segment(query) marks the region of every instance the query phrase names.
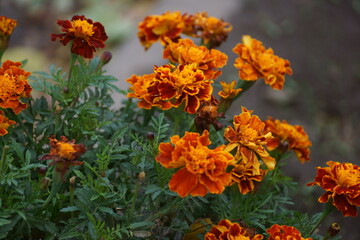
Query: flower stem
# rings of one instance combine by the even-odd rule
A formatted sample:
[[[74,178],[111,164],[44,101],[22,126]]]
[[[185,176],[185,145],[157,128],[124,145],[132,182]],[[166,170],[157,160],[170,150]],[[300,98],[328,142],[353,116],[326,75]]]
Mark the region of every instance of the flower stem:
[[[132,202],[131,207],[129,214],[129,218],[130,222],[133,222],[133,220],[135,209],[136,202],[138,195],[140,189],[141,181],[142,180],[138,179],[135,186],[134,194],[132,198]]]
[[[61,188],[63,184],[63,180],[62,173],[57,171],[56,172],[56,167],[54,167],[53,174],[53,180],[52,184],[51,191],[48,197],[43,204],[43,208],[45,208],[59,191]]]
[[[0,172],[4,171],[3,170],[3,167],[6,160],[6,155],[9,148],[9,147],[8,145],[4,145],[1,158],[0,161]]]
[[[311,236],[318,227],[329,214],[334,208],[332,204],[332,201],[328,201],[330,202],[327,202],[324,210],[322,214],[318,220],[309,233],[309,236]]]

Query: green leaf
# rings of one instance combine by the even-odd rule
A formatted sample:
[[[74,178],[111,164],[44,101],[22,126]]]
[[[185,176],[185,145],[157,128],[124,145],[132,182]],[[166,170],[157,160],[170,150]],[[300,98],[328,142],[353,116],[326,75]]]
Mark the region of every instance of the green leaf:
[[[129,228],[133,230],[136,229],[140,228],[142,229],[146,229],[152,227],[154,224],[154,222],[149,221],[145,221],[143,222],[139,222],[133,223],[129,225]]]
[[[62,212],[72,212],[80,210],[77,206],[70,206],[68,207],[63,208],[59,211]]]

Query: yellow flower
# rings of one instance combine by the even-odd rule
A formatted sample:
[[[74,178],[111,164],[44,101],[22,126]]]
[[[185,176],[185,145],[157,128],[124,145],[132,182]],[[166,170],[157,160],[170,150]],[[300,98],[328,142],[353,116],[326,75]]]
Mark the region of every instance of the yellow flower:
[[[220,83],[222,87],[222,90],[218,92],[218,95],[225,99],[234,99],[242,90],[241,88],[235,89],[237,82],[235,80],[230,83],[225,83],[227,82],[221,81]]]
[[[233,48],[233,52],[237,53],[240,57],[236,58],[234,66],[239,70],[239,77],[243,80],[250,81],[254,81],[258,79],[263,78],[266,84],[270,85],[273,89],[280,90],[283,88],[285,79],[285,74],[292,75],[292,70],[290,67],[290,62],[286,60],[275,55],[271,48],[267,49],[263,46],[261,42],[246,35],[242,37],[243,44],[238,44]]]

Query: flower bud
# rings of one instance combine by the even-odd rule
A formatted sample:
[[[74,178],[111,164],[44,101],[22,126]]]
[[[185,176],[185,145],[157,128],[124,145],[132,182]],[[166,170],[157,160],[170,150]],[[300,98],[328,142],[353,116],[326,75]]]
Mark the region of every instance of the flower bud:
[[[143,171],[139,173],[138,178],[141,182],[142,181],[144,180],[146,175],[144,171]]]
[[[40,189],[43,190],[48,190],[50,183],[52,180],[50,178],[46,177],[45,177],[43,178],[42,178],[39,184],[40,185]]]
[[[73,176],[69,179],[69,183],[73,186],[75,185],[76,177],[77,176]]]
[[[332,223],[328,229],[327,233],[330,237],[331,238],[335,236],[339,233],[340,229],[340,225],[337,223]]]
[[[148,132],[147,134],[147,138],[150,140],[153,140],[155,136],[153,132]]]
[[[38,170],[37,171],[40,176],[45,176],[47,169],[46,167],[40,167],[36,169]]]
[[[104,65],[108,63],[112,58],[112,56],[111,52],[107,51],[104,51],[101,56],[100,59],[102,63],[102,65]]]

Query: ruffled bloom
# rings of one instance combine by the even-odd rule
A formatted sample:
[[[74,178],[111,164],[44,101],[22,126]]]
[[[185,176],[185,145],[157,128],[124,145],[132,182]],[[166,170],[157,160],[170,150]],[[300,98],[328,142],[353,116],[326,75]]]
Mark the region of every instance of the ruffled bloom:
[[[267,171],[260,168],[260,164],[256,155],[253,151],[247,148],[243,147],[241,149],[242,158],[243,160],[239,163],[237,163],[230,173],[231,173],[232,183],[237,183],[239,190],[241,194],[246,194],[254,190],[255,186],[254,182],[261,182],[266,175]]]
[[[271,132],[274,138],[270,140],[267,144],[267,148],[271,151],[277,148],[284,150],[290,149],[294,151],[297,157],[301,163],[303,163],[310,160],[310,146],[312,145],[307,134],[301,126],[297,125],[291,125],[284,120],[282,121],[275,119],[270,118],[265,121],[265,132]]]
[[[221,194],[224,190],[231,180],[230,174],[226,172],[227,167],[234,159],[232,155],[224,151],[225,146],[223,145],[213,149],[209,149],[208,147],[211,143],[209,139],[209,133],[205,130],[201,136],[197,133],[188,132],[181,138],[177,135],[171,137],[171,143],[160,143],[159,148],[159,152],[156,157],[156,161],[166,168],[181,168],[172,177],[169,183],[169,189],[178,193],[179,196],[184,197],[189,195],[196,196],[203,196],[208,193]]]
[[[21,102],[20,99],[22,97],[30,97],[30,93],[32,89],[28,83],[27,79],[31,73],[27,72],[20,68],[21,64],[20,62],[14,62],[7,60],[2,65],[0,69],[0,107],[5,108],[11,108],[15,114],[19,114],[23,110],[27,108],[27,104]]]
[[[184,31],[184,34],[191,35],[189,36],[197,37],[201,38],[204,45],[210,48],[214,48],[220,46],[222,42],[226,41],[229,33],[232,29],[232,25],[220,19],[210,16],[209,17],[207,12],[200,12],[190,16],[186,19],[187,27]]]
[[[9,126],[14,124],[17,122],[8,119],[5,115],[4,117],[4,112],[0,110],[0,136],[3,136],[7,134],[8,132],[7,130]]]
[[[9,39],[13,31],[17,24],[17,21],[13,19],[8,18],[4,16],[0,16],[0,58],[7,47],[8,45]]]
[[[222,90],[218,92],[218,95],[225,99],[234,99],[242,90],[242,88],[235,89],[237,83],[235,80],[230,83],[225,83],[227,82],[221,81],[220,83],[222,87]]]
[[[343,216],[352,216],[354,217],[358,215],[356,207],[360,206],[360,167],[351,163],[343,163],[328,161],[327,164],[329,167],[320,168],[322,167],[317,167],[317,174],[314,181],[306,185],[309,186],[318,185],[327,192],[318,198],[319,203],[325,203],[332,200],[332,205],[334,205],[338,210],[342,212]]]
[[[286,60],[275,55],[271,48],[267,49],[263,46],[261,42],[247,35],[242,38],[243,44],[238,44],[233,48],[233,52],[237,53],[240,57],[236,58],[234,66],[239,70],[239,77],[244,80],[249,81],[254,81],[258,79],[263,78],[266,84],[270,85],[273,89],[280,90],[283,88],[285,79],[285,74],[292,75],[292,70],[290,67],[290,62]]]
[[[261,240],[263,239],[263,235],[259,234],[255,234],[252,229],[246,228],[241,226],[237,223],[234,223],[229,220],[225,219],[219,222],[219,224],[211,228],[211,230],[207,233],[206,234],[204,239],[207,240],[232,240],[236,239],[241,240]]]
[[[73,16],[71,20],[58,20],[57,24],[61,26],[64,33],[60,34],[52,34],[51,36],[52,42],[59,38],[61,43],[65,46],[68,42],[72,41],[71,52],[82,56],[86,58],[93,58],[93,54],[97,48],[104,48],[105,46],[104,42],[108,39],[108,37],[102,24],[98,22],[94,22],[90,19],[85,18],[84,16]]]
[[[45,155],[40,158],[40,160],[53,160],[49,165],[55,165],[57,171],[62,173],[63,178],[66,173],[70,166],[78,166],[83,164],[84,162],[78,161],[79,157],[86,151],[84,144],[75,144],[75,140],[68,141],[67,137],[61,135],[60,141],[54,138],[50,138],[50,153]]]
[[[164,46],[166,43],[165,38],[167,37],[174,41],[180,38],[180,35],[183,30],[185,26],[184,17],[179,11],[173,12],[168,11],[160,15],[153,15],[145,17],[143,21],[139,23],[138,28],[138,37],[142,45],[147,49],[154,43],[160,39],[160,41]]]
[[[197,68],[195,64],[190,64],[188,65],[180,65],[176,67],[173,65],[166,65],[154,68],[155,75],[147,75],[140,77],[133,76],[132,78],[127,80],[127,81],[134,86],[130,89],[135,93],[127,95],[130,97],[135,97],[141,99],[139,107],[148,108],[155,106],[165,110],[174,107],[178,107],[182,104],[184,104],[184,111],[194,115],[200,106],[201,101],[207,101],[211,99],[213,89],[211,85],[212,81],[206,79],[202,71]]]
[[[268,239],[269,240],[312,240],[312,238],[304,238],[302,237],[300,232],[295,227],[283,225],[281,226],[277,224],[273,224],[268,230],[267,228],[267,233],[270,235]]]
[[[261,121],[259,117],[255,115],[252,116],[252,111],[247,110],[245,107],[242,107],[242,112],[240,115],[234,116],[233,121],[234,128],[229,126],[225,129],[224,134],[225,139],[230,142],[225,150],[230,151],[236,148],[235,160],[240,161],[242,158],[241,147],[246,147],[252,150],[259,155],[269,170],[273,170],[276,164],[275,159],[269,155],[263,146],[265,145],[273,138],[270,132],[264,134],[265,123]]]
[[[221,74],[221,70],[217,68],[221,68],[226,65],[228,59],[227,55],[218,50],[214,49],[210,50],[203,46],[198,46],[190,39],[181,39],[177,42],[174,42],[167,38],[168,43],[163,53],[163,57],[170,60],[172,62],[186,65],[187,64],[196,64],[197,67],[204,72],[206,79],[215,79]]]

